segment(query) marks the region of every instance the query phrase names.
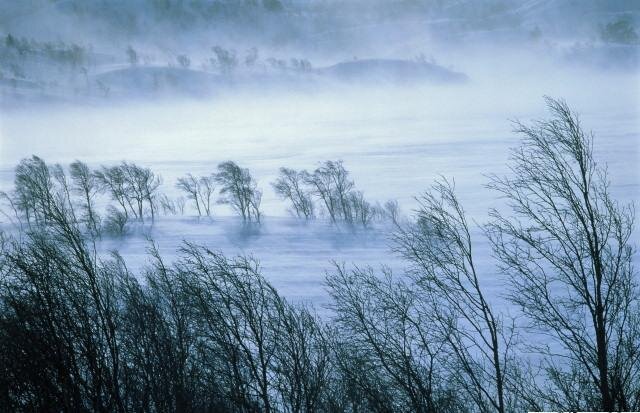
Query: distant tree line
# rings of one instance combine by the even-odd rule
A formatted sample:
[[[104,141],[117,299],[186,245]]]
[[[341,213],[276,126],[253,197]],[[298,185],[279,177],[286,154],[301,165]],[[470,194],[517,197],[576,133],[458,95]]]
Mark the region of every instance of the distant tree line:
[[[85,74],[89,65],[93,63],[93,55],[91,49],[74,43],[54,42],[40,42],[30,38],[18,37],[10,33],[0,39],[0,78],[40,81],[39,86],[52,82],[51,78],[45,78],[42,73],[43,64],[51,65],[53,71],[67,70],[71,75]]]
[[[187,206],[192,207],[199,217],[213,215],[214,204],[227,204],[244,222],[260,224],[262,215],[261,208],[262,192],[249,170],[229,161],[219,163],[216,172],[201,176],[190,174],[178,178],[175,187],[185,195],[174,199],[161,192],[162,178],[150,169],[125,161],[113,166],[102,166],[94,170],[81,161],[74,161],[67,169],[60,165],[51,166],[36,155],[21,161],[15,171],[15,189],[9,192],[0,192],[0,196],[10,208],[5,208],[4,216],[13,221],[39,224],[47,222],[49,192],[63,192],[75,214],[75,219],[82,230],[93,238],[109,235],[113,236],[124,235],[132,223],[155,222],[158,216],[184,214]],[[374,219],[386,216],[386,209],[365,200],[362,192],[355,190],[355,185],[341,161],[326,161],[312,173],[281,168],[280,175],[272,185],[278,195],[292,204],[291,213],[306,220],[314,219],[318,210],[332,222],[367,227]]]
[[[612,199],[606,171],[593,157],[592,139],[563,101],[547,100],[553,117],[530,125],[516,124],[523,143],[512,152],[511,175],[491,177],[489,187],[505,198],[508,209],[490,212],[490,222],[480,231],[488,237],[510,301],[520,314],[515,320],[499,307],[485,283],[490,275],[474,249],[475,233],[451,182],[441,179],[419,198],[420,204],[412,218],[401,217],[391,203],[387,209],[395,227],[392,236],[394,248],[408,263],[406,274],[336,263],[325,279],[331,299],[331,316],[320,318],[306,305],[290,303],[266,280],[257,261],[249,256],[231,256],[185,241],[175,262],[166,262],[157,246],[150,242],[146,270],[132,274],[121,255],[98,255],[91,232],[99,225],[91,195],[108,189],[122,215],[153,220],[159,178],[143,168],[126,163],[92,172],[76,162],[68,174],[60,166],[48,167],[38,157],[23,161],[16,170],[16,192],[5,196],[14,210],[15,225],[0,237],[0,409],[4,411],[281,412],[501,412],[555,410],[631,411],[640,409],[640,305],[637,275],[632,266],[633,209]],[[336,221],[350,215],[353,186],[340,162],[327,162],[312,173],[283,170],[275,185],[303,217],[312,216],[313,202],[333,211]],[[206,212],[208,186],[213,182],[222,187],[222,194],[245,219],[257,219],[255,186],[247,171],[228,161],[200,187],[201,178],[188,176],[178,183],[190,188],[191,200]]]

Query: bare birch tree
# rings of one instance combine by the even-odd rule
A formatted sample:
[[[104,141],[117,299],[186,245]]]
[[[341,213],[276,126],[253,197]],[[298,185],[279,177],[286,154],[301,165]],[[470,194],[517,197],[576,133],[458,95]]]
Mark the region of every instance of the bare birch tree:
[[[511,279],[510,299],[525,315],[533,332],[546,337],[545,343],[534,347],[543,356],[547,387],[540,394],[548,396],[548,404],[563,410],[600,410],[607,411],[637,409],[640,405],[640,338],[637,326],[639,304],[637,284],[632,264],[633,247],[630,243],[634,219],[633,206],[619,203],[612,197],[606,168],[596,162],[593,151],[593,135],[584,131],[577,116],[563,101],[546,98],[552,119],[538,121],[529,126],[516,122],[516,130],[523,138],[522,146],[512,151],[511,175],[504,177],[493,176],[490,186],[504,196],[511,209],[511,214],[492,211],[493,221],[489,227],[493,247],[502,269]]]

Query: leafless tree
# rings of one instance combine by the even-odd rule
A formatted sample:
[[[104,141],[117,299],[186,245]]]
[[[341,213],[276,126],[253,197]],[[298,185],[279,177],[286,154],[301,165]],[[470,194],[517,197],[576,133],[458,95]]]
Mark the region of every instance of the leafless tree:
[[[360,191],[351,191],[349,194],[349,209],[350,217],[348,218],[348,222],[360,224],[364,227],[368,227],[371,223],[379,214],[378,209],[372,205],[364,198],[364,194]]]
[[[27,222],[43,223],[47,221],[53,199],[53,181],[50,170],[43,160],[36,156],[22,160],[16,168],[15,175],[15,204],[18,210],[22,212]]]
[[[354,381],[359,391],[367,400],[368,408],[377,411],[414,411],[418,412],[455,411],[458,404],[447,388],[450,381],[447,373],[442,368],[444,343],[433,331],[429,312],[424,312],[422,305],[410,286],[393,279],[390,269],[383,269],[382,276],[377,276],[371,268],[357,268],[349,270],[337,264],[333,272],[327,276],[327,284],[332,297],[338,331],[341,338],[339,347],[345,348],[338,355],[338,362],[349,381]]]
[[[22,175],[20,184],[31,190],[35,207],[34,216],[40,217],[22,237],[12,239],[1,253],[8,264],[2,276],[2,306],[9,310],[7,322],[20,322],[18,333],[23,337],[16,352],[8,353],[41,361],[42,365],[35,369],[28,364],[23,365],[18,362],[15,366],[23,375],[17,385],[30,386],[36,384],[43,393],[32,400],[28,394],[16,389],[18,396],[11,401],[17,406],[31,402],[47,411],[52,404],[67,410],[105,410],[124,411],[120,382],[119,346],[116,335],[117,318],[113,304],[113,286],[96,260],[95,248],[88,244],[79,226],[71,197],[70,185],[62,167],[57,165],[50,168],[40,158],[22,162],[17,172],[25,172],[30,167],[39,173]],[[47,376],[38,378],[32,375],[40,371],[49,371]]]
[[[211,63],[223,74],[228,75],[234,72],[238,65],[238,59],[236,55],[236,51],[231,49],[225,49],[220,46],[215,46],[211,49],[214,53],[216,57],[211,59]]]
[[[200,199],[199,182],[197,178],[191,174],[188,174],[184,177],[180,177],[177,182],[176,187],[186,193],[188,199],[192,199],[194,202],[199,216],[201,216],[202,212],[200,204]]]
[[[511,208],[511,214],[492,211],[493,221],[489,227],[493,247],[502,269],[511,279],[510,299],[526,316],[531,330],[547,338],[544,343],[534,347],[543,355],[547,387],[541,392],[550,406],[563,410],[631,410],[640,408],[640,337],[638,333],[638,292],[632,264],[633,249],[630,242],[634,218],[632,206],[619,204],[611,195],[606,170],[595,161],[593,153],[593,136],[583,131],[578,118],[563,101],[546,98],[552,119],[535,122],[532,126],[516,123],[516,131],[523,136],[522,146],[512,152],[511,176],[493,177],[490,186],[503,195]]]
[[[394,235],[395,247],[412,265],[411,274],[416,287],[415,291],[419,298],[429,309],[433,321],[433,328],[444,342],[451,355],[451,371],[458,372],[461,386],[480,411],[495,411],[504,413],[515,408],[506,395],[506,380],[508,364],[513,361],[511,333],[505,330],[503,317],[495,311],[481,285],[481,278],[474,258],[472,237],[464,210],[457,198],[452,184],[444,179],[435,183],[432,188],[419,199],[420,203],[415,222],[405,225],[398,225]]]
[[[348,177],[349,173],[344,167],[342,161],[326,161],[311,174],[306,174],[306,181],[313,189],[314,194],[320,198],[332,222],[336,222],[341,219],[347,220],[351,219],[349,199],[349,194],[355,184]]]
[[[161,179],[148,168],[144,168],[132,163],[122,162],[120,167],[123,172],[126,185],[126,193],[130,199],[134,199],[136,207],[135,214],[137,218],[144,221],[144,204],[147,203],[151,214],[152,223],[154,221],[157,207],[156,202],[158,189],[161,183]]]
[[[95,197],[100,190],[100,184],[98,180],[87,165],[77,160],[70,164],[70,176],[73,184],[72,189],[82,197],[81,206],[84,211],[84,219],[89,230],[93,236],[100,236],[100,218],[95,206]]]
[[[126,214],[122,211],[116,208],[112,205],[108,205],[106,212],[106,216],[103,225],[103,231],[111,235],[118,236],[122,236],[126,234],[128,230],[128,219]]]
[[[275,379],[275,387],[279,395],[280,405],[284,408],[279,410],[300,413],[304,412],[309,413],[326,409],[327,394],[332,366],[330,342],[328,338],[329,332],[322,322],[307,309],[303,307],[297,308],[290,305],[283,300],[277,300],[276,305],[279,321],[280,337],[280,345],[276,347],[273,367]]]
[[[126,182],[123,170],[118,166],[107,167],[103,166],[102,168],[94,173],[96,178],[100,183],[102,191],[108,193],[112,199],[119,204],[125,217],[128,219],[129,215],[127,207],[135,213],[135,210],[128,197],[127,194]]]
[[[211,206],[211,200],[216,188],[215,185],[215,176],[212,175],[208,176],[203,176],[199,178],[198,183],[198,187],[199,197],[206,215],[211,216],[212,215]]]
[[[176,209],[181,215],[184,215],[185,207],[185,198],[183,197],[177,197],[175,201]]]
[[[164,215],[169,215],[167,214],[176,215],[178,212],[178,208],[175,201],[167,196],[168,195],[164,194],[163,195],[159,197],[159,203],[161,208]]]
[[[119,165],[110,167],[103,167],[95,173],[96,178],[100,183],[103,191],[109,193],[112,198],[120,205],[125,216],[128,218],[130,213],[135,218],[144,222],[145,210],[145,203],[149,208],[150,215],[153,223],[157,209],[157,199],[159,195],[158,190],[162,179],[148,168],[143,168],[133,163],[123,162]]]
[[[245,222],[255,221],[259,223],[261,215],[260,208],[262,193],[257,187],[257,184],[251,175],[248,169],[239,167],[235,162],[227,161],[218,165],[218,172],[215,176],[215,180],[221,185],[220,194],[223,195],[221,202],[229,204],[233,209],[239,213]]]
[[[277,195],[291,202],[295,215],[300,218],[309,219],[314,218],[314,204],[310,194],[306,188],[305,189],[307,173],[283,167],[280,170],[280,174],[278,178],[272,185]]]

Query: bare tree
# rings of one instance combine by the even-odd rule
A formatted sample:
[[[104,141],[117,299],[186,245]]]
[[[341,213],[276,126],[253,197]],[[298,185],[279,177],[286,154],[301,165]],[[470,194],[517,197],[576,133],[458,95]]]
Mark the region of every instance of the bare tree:
[[[511,279],[510,300],[519,307],[530,323],[531,330],[546,337],[548,345],[535,346],[544,356],[544,366],[547,374],[546,389],[541,392],[551,406],[564,410],[600,410],[607,411],[637,409],[640,405],[640,368],[639,363],[640,337],[637,333],[638,292],[632,265],[633,248],[630,243],[634,218],[632,206],[619,204],[611,197],[606,170],[595,161],[593,154],[593,136],[583,131],[578,118],[563,101],[547,98],[546,102],[553,118],[536,122],[531,127],[517,122],[515,130],[523,136],[522,146],[512,152],[511,177],[493,177],[490,186],[504,196],[512,210],[511,216],[493,210],[493,221],[489,227],[493,247],[502,269]]]
[[[123,171],[118,166],[108,167],[102,166],[100,170],[94,172],[94,174],[101,186],[102,191],[108,193],[112,199],[118,203],[122,209],[122,212],[128,220],[128,212],[127,208],[128,200],[126,192],[126,185]],[[129,204],[132,210],[134,208]]]
[[[351,191],[349,194],[349,210],[350,216],[348,221],[355,224],[356,223],[361,225],[364,227],[368,227],[371,223],[379,214],[378,208],[372,205],[364,198],[364,194],[360,191]]]
[[[451,371],[458,371],[461,387],[467,392],[480,411],[495,411],[504,413],[513,409],[513,404],[509,404],[505,392],[506,386],[507,364],[512,361],[511,335],[504,329],[502,316],[494,310],[481,286],[477,265],[474,259],[472,238],[465,213],[455,194],[453,185],[445,180],[434,183],[431,190],[422,196],[415,223],[397,227],[394,237],[396,250],[412,264],[412,274],[415,284],[415,290],[422,302],[430,309],[434,329],[445,343],[451,354]]]
[[[167,214],[176,215],[178,212],[178,208],[175,201],[170,198],[165,194],[163,194],[159,199],[160,206],[164,215],[169,215]]]
[[[273,368],[275,375],[275,387],[279,393],[280,405],[284,407],[284,411],[297,412],[314,412],[326,409],[326,396],[329,385],[329,377],[332,366],[331,361],[331,349],[328,337],[330,333],[324,324],[307,309],[303,307],[297,308],[288,304],[283,300],[277,300],[276,307],[278,312],[280,335],[280,345],[276,347]]]
[[[394,279],[389,269],[383,269],[381,277],[376,276],[371,268],[355,268],[350,271],[337,264],[333,273],[328,275],[327,282],[333,302],[340,343],[338,347],[345,350],[338,353],[338,362],[348,381],[353,381],[357,389],[367,400],[366,404],[369,409],[377,411],[400,411],[433,412],[446,410],[455,411],[456,397],[450,397],[448,386],[450,382],[447,372],[442,369],[443,343],[433,331],[429,312],[424,312],[418,296],[414,294],[412,287]]]
[[[17,332],[22,336],[21,347],[15,355],[33,350],[27,357],[43,362],[39,369],[31,370],[33,366],[17,364],[17,368],[24,369],[16,390],[20,395],[12,401],[19,405],[30,402],[29,395],[18,388],[36,384],[48,399],[37,398],[36,405],[45,410],[57,405],[64,410],[105,410],[124,411],[120,381],[119,345],[116,334],[117,320],[113,303],[113,286],[96,260],[95,248],[88,244],[78,224],[79,220],[75,214],[69,183],[62,167],[57,165],[50,168],[40,159],[33,158],[20,164],[19,173],[32,167],[34,173],[21,175],[20,185],[30,189],[36,216],[41,217],[23,237],[15,238],[7,245],[2,254],[9,264],[2,276],[2,306],[10,310],[13,318],[21,323]],[[37,377],[32,374],[41,371],[49,371],[48,377]]]
[[[100,183],[96,177],[85,163],[77,160],[70,164],[70,176],[72,180],[74,192],[78,193],[82,198],[81,206],[84,211],[84,219],[89,230],[93,236],[99,236],[100,232],[100,218],[96,210],[94,198],[100,190]]]
[[[198,183],[198,187],[199,197],[206,215],[211,216],[212,215],[211,206],[211,200],[216,188],[215,185],[215,176],[212,175],[208,176],[203,176],[199,178]]]
[[[200,204],[200,199],[199,182],[197,178],[191,174],[188,174],[184,177],[178,178],[176,186],[179,189],[187,193],[187,199],[192,199],[194,202],[199,216],[201,216],[202,212]]]
[[[305,187],[305,180],[308,174],[303,171],[297,171],[284,167],[280,169],[280,174],[278,178],[272,185],[277,195],[291,202],[295,215],[300,218],[309,219],[314,218],[314,204],[310,194]]]
[[[215,175],[215,179],[221,186],[220,194],[223,195],[221,202],[229,204],[233,209],[239,213],[244,221],[251,221],[260,222],[261,213],[260,207],[262,192],[257,188],[257,184],[251,175],[248,169],[241,168],[235,163],[231,161],[227,161],[218,165],[218,173]]]
[[[326,161],[311,174],[306,174],[306,182],[313,188],[313,192],[321,199],[332,222],[336,223],[339,219],[343,219],[348,222],[351,218],[349,199],[349,194],[355,185],[348,177],[349,173],[344,167],[342,161]]]
[[[272,366],[279,341],[277,303],[280,299],[274,289],[260,276],[257,264],[254,260],[241,257],[230,261],[220,254],[188,244],[183,249],[183,258],[178,265],[177,269],[186,280],[188,291],[195,300],[195,307],[203,323],[202,333],[216,350],[228,363],[216,363],[224,370],[217,372],[229,380],[227,398],[233,401],[240,409],[255,408],[267,412],[273,411],[274,405]]]
[[[144,221],[145,211],[145,204],[148,205],[152,221],[154,221],[157,209],[158,190],[162,179],[148,168],[144,168],[132,163],[122,162],[119,166],[103,167],[94,173],[104,192],[108,192],[112,198],[120,205],[125,216],[128,218],[130,213],[134,218]]]
[[[175,203],[177,211],[182,215],[184,215],[185,207],[185,198],[180,196],[181,197],[176,198]]]
[[[225,49],[220,46],[215,46],[211,49],[215,55],[215,60],[213,57],[211,60],[212,64],[219,69],[222,74],[228,75],[234,72],[238,65],[238,59],[235,50],[229,49]]]
[[[128,218],[126,214],[122,211],[116,208],[112,205],[108,205],[106,212],[106,216],[104,221],[103,228],[105,232],[111,235],[118,236],[122,236],[126,234],[128,230]]]
[[[156,200],[158,193],[158,189],[161,183],[161,178],[155,174],[148,168],[143,168],[133,163],[123,162],[120,166],[123,173],[126,186],[126,194],[129,198],[134,200],[136,207],[135,214],[137,218],[144,221],[144,204],[147,203],[151,214],[152,223],[155,220],[156,210],[157,209]]]
[[[15,175],[15,204],[18,210],[23,213],[27,222],[43,223],[47,221],[53,199],[53,180],[49,168],[42,159],[36,156],[32,156],[31,158],[23,159],[16,168]]]

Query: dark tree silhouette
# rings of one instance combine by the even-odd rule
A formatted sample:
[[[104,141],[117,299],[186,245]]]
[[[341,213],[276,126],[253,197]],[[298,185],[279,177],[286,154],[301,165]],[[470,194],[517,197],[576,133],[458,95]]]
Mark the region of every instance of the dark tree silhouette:
[[[537,121],[531,127],[517,122],[515,130],[523,136],[522,146],[512,152],[511,177],[493,177],[490,186],[506,198],[512,210],[511,216],[493,210],[493,221],[489,228],[492,242],[503,271],[511,277],[510,300],[519,307],[530,322],[530,327],[552,341],[548,346],[541,343],[536,349],[544,355],[548,389],[540,391],[549,404],[563,410],[622,410],[637,409],[640,404],[640,369],[638,357],[640,346],[637,322],[639,305],[637,287],[632,265],[633,249],[630,242],[633,226],[633,208],[629,205],[621,205],[612,198],[606,170],[595,161],[593,154],[593,136],[583,131],[578,118],[563,101],[547,98],[547,104],[552,116],[550,120]],[[556,356],[558,348],[562,348],[562,356]]]
[[[242,218],[246,222],[254,221],[259,223],[261,215],[260,208],[262,193],[257,187],[257,184],[251,175],[248,169],[241,168],[235,163],[231,161],[227,161],[218,165],[218,172],[215,176],[215,180],[221,185],[220,193],[223,197],[220,202],[229,204]]]
[[[277,195],[291,202],[295,215],[300,218],[309,219],[314,218],[314,205],[311,196],[306,187],[305,180],[307,174],[303,171],[297,171],[284,167],[279,170],[280,174],[278,178],[272,185]]]

